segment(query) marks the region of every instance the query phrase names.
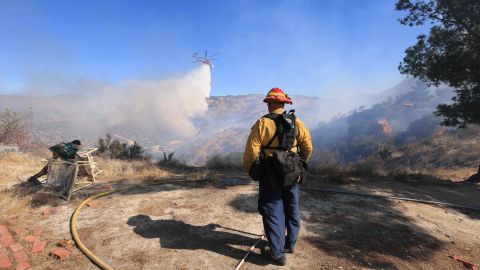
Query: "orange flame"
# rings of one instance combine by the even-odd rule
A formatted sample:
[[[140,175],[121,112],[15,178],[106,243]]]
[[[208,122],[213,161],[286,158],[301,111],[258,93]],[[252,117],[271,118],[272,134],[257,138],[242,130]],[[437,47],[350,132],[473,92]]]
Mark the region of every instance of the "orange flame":
[[[384,134],[389,135],[393,132],[393,128],[389,122],[386,118],[383,118],[378,121],[378,124],[381,125],[384,133]]]
[[[433,138],[437,138],[443,136],[445,134],[446,128],[442,126],[443,127],[439,127],[433,132],[432,137]]]

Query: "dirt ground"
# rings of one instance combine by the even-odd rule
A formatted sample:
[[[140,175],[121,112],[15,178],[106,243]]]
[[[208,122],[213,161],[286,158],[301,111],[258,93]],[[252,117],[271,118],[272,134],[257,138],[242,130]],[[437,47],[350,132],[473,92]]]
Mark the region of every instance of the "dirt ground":
[[[215,183],[178,183],[156,184],[109,195],[97,200],[96,204],[83,208],[78,219],[78,232],[85,245],[115,269],[233,269],[249,248],[263,232],[261,219],[257,211],[257,187],[255,183],[237,178],[231,178]],[[465,269],[460,262],[454,260],[448,256],[457,256],[476,265],[480,265],[480,213],[461,211],[457,209],[393,200],[324,193],[313,191],[302,191],[302,227],[296,253],[288,255],[288,265],[284,267],[272,265],[260,255],[257,247],[241,269]],[[479,186],[456,184],[437,184],[405,183],[384,179],[380,180],[356,180],[344,185],[322,184],[312,181],[304,187],[317,188],[330,188],[444,201],[476,207],[480,207]],[[44,234],[53,239],[70,239],[69,220],[74,208],[88,195],[99,190],[87,190],[68,203],[54,199],[38,200],[32,214],[36,224],[47,229]],[[97,269],[78,250],[74,250],[73,256],[54,264],[62,269]],[[123,180],[104,184],[115,189],[139,182]],[[55,214],[48,217],[41,216],[45,208],[56,206]],[[40,262],[35,269],[45,269],[47,265]]]

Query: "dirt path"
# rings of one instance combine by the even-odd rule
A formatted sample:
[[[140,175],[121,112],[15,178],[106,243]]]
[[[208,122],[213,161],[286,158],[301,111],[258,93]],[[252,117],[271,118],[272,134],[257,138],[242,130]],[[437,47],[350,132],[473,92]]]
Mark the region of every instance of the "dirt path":
[[[257,196],[257,187],[252,185],[220,186],[198,184],[168,184],[151,186],[114,194],[98,200],[97,204],[82,210],[78,220],[78,229],[81,239],[94,253],[117,269],[233,269],[237,263],[262,232],[261,219],[256,210]],[[257,248],[241,269],[464,269],[461,264],[447,256],[456,255],[480,265],[480,215],[451,209],[405,202],[312,192],[302,192],[302,228],[296,254],[288,256],[288,267],[278,267],[271,265],[260,256]],[[340,187],[345,189],[430,198],[478,206],[479,191],[477,187],[426,185],[420,187],[407,183],[370,181],[353,183]],[[80,199],[60,207],[59,213],[47,219],[42,219],[38,222],[58,238],[70,238],[68,226],[69,216]],[[82,263],[81,269],[97,269],[91,265]],[[125,181],[113,185],[124,186],[132,183]],[[72,262],[65,261],[72,268]]]

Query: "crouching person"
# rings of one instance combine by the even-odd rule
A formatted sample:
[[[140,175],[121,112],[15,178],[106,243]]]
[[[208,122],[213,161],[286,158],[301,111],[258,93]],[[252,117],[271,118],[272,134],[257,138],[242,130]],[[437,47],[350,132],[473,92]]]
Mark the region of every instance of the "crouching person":
[[[81,149],[81,142],[78,140],[74,140],[66,143],[61,143],[53,146],[48,149],[52,152],[52,159],[60,159],[68,161],[76,158],[77,151]],[[37,179],[41,177],[48,174],[48,163],[40,171],[34,175],[28,178],[28,183],[35,185],[39,185],[42,183]]]
[[[264,101],[268,106],[269,113],[260,118],[253,126],[247,141],[243,161],[243,168],[254,180],[259,181],[259,192],[258,209],[261,214],[265,233],[268,240],[268,245],[261,249],[262,254],[278,265],[286,265],[286,253],[293,253],[300,228],[300,194],[298,184],[304,179],[307,168],[306,162],[312,153],[312,145],[310,133],[301,120],[296,117],[293,110],[287,113],[284,108],[285,103],[292,104],[292,100],[280,88],[273,88],[268,93]]]

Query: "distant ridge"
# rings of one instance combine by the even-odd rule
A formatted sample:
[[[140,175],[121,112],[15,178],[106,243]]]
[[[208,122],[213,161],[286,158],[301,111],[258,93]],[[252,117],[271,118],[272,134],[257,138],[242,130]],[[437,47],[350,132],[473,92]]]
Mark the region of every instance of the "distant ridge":
[[[207,99],[208,109],[204,117],[197,116],[192,120],[198,131],[191,141],[158,141],[155,136],[160,131],[152,130],[133,130],[129,127],[118,126],[110,130],[102,130],[101,122],[96,129],[80,130],[68,120],[72,117],[78,117],[77,112],[81,112],[82,95],[66,94],[48,97],[37,97],[18,95],[0,95],[0,110],[8,109],[16,111],[32,110],[34,116],[33,123],[33,133],[48,145],[75,138],[81,139],[87,144],[95,144],[98,138],[107,132],[136,141],[151,151],[153,155],[161,155],[161,151],[177,151],[176,157],[181,157],[190,163],[201,164],[210,156],[217,153],[224,154],[231,152],[243,151],[244,143],[251,127],[258,118],[268,112],[263,100],[263,94],[256,94],[212,96]],[[440,101],[444,102],[449,99],[448,90],[440,91],[438,97],[428,97],[428,87],[423,83],[412,78],[408,78],[393,87],[377,94],[356,95],[347,99],[336,100],[304,95],[292,95],[294,104],[286,109],[296,108],[297,114],[313,132],[330,121],[335,116],[337,120],[332,123],[331,131],[341,122],[348,124],[348,121],[357,121],[364,118],[372,118],[398,113],[407,113],[412,117],[404,122],[393,120],[394,124],[404,127],[411,121],[431,112]],[[373,105],[379,104],[395,97],[402,97],[409,100],[409,93],[421,92],[422,99],[429,99],[421,102],[425,111],[412,113],[404,108],[400,100],[385,106]],[[341,137],[341,131],[337,130],[333,137]],[[362,106],[362,110],[355,110]],[[414,94],[410,97],[416,98]]]

